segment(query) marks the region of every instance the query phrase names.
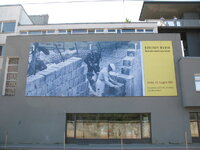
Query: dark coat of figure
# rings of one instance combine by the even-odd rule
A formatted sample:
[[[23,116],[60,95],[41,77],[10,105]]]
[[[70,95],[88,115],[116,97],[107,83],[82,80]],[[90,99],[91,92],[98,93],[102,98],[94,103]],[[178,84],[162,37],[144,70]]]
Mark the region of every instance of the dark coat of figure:
[[[28,72],[29,77],[30,75],[34,75],[39,71],[41,71],[47,68],[47,67],[43,61],[41,59],[40,61],[39,54],[41,50],[45,55],[49,55],[49,52],[45,47],[39,46],[39,43],[33,43],[31,51],[31,61],[29,65]]]
[[[94,74],[93,75],[93,71],[96,75],[97,77],[99,72],[100,72],[100,68],[99,63],[100,65],[101,54],[98,52],[91,50],[92,51],[88,54],[84,60],[84,61],[87,65],[88,72],[87,73],[87,77],[89,81],[91,86],[95,85],[94,84],[94,82],[92,78]]]

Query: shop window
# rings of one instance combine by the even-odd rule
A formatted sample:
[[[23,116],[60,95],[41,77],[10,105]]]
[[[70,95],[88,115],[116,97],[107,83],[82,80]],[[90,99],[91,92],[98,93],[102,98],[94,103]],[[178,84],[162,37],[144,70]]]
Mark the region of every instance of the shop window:
[[[196,91],[200,92],[200,73],[196,74],[194,74],[195,84]]]
[[[151,137],[151,131],[150,114],[67,114],[66,134],[66,138],[75,139],[110,139],[114,140],[123,138],[124,139],[150,139]]]
[[[200,125],[200,113],[198,112],[194,112],[190,113],[190,125],[191,133],[192,137],[200,137],[200,133],[199,135],[200,131],[200,127],[199,129]]]
[[[14,32],[15,30],[15,24],[17,23],[13,22],[1,22],[1,32],[5,33]]]
[[[18,68],[19,58],[15,57],[12,57],[8,58],[6,73],[6,78],[4,88],[5,86],[4,90],[4,94],[2,95],[9,96],[13,96],[15,95],[16,85],[17,78],[18,72]]]

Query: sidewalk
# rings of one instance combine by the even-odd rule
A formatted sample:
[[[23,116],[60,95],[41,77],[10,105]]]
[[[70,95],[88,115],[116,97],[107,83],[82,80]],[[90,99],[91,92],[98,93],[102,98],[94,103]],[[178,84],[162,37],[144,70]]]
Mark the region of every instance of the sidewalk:
[[[11,149],[30,150],[63,150],[61,149],[66,150],[200,150],[200,144],[189,144],[187,149],[185,145],[179,144],[124,144],[122,148],[120,144],[96,144],[82,145],[78,145],[68,144],[64,149],[64,145],[10,145],[6,146],[6,150],[7,149]],[[3,145],[0,145],[0,149],[1,149],[5,148]]]

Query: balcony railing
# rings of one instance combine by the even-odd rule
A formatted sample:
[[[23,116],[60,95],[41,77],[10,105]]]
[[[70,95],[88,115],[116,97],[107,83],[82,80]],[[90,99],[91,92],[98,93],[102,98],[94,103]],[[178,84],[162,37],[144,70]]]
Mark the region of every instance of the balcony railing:
[[[184,19],[180,19],[176,20],[170,19],[172,20],[166,20],[162,21],[164,20],[159,20],[158,22],[158,26],[168,26],[177,27],[175,26],[180,27],[200,27],[200,20],[196,19],[189,19],[191,20],[187,19],[188,20]]]

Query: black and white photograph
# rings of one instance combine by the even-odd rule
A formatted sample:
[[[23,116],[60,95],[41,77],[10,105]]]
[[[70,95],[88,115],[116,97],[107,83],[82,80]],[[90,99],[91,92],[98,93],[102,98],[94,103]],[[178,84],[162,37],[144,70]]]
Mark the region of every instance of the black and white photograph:
[[[107,96],[143,96],[143,81],[142,54],[141,41],[94,41],[82,42],[76,41],[78,42],[35,42],[30,44],[27,74],[26,88],[25,95],[28,96],[100,96],[98,97]]]

